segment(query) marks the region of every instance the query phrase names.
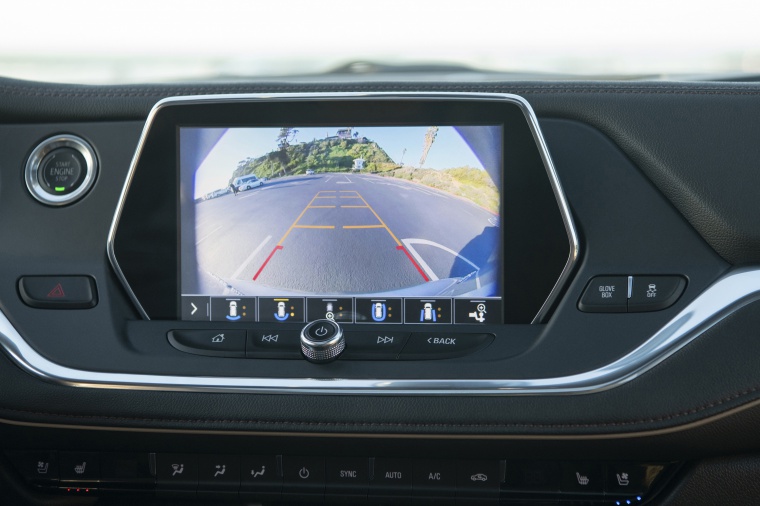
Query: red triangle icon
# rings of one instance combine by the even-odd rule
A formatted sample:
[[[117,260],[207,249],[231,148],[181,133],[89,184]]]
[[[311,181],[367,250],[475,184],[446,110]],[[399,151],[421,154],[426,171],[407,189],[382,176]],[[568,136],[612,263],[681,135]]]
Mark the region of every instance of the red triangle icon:
[[[60,298],[65,297],[65,294],[62,286],[59,282],[47,295],[47,298]]]

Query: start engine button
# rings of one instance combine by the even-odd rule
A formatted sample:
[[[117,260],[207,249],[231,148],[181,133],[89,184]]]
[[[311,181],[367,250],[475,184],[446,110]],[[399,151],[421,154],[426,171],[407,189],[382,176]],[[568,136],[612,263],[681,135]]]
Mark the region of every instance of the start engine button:
[[[51,137],[40,143],[31,153],[25,167],[25,179],[27,187],[33,197],[40,202],[47,205],[58,206],[72,203],[83,197],[94,184],[98,169],[97,157],[94,150],[85,140],[73,135],[64,134]]]
[[[43,189],[49,193],[55,195],[65,195],[70,193],[78,188],[84,178],[86,170],[86,163],[83,157],[77,150],[70,148],[60,148],[50,152],[40,163],[39,176],[39,181]]]

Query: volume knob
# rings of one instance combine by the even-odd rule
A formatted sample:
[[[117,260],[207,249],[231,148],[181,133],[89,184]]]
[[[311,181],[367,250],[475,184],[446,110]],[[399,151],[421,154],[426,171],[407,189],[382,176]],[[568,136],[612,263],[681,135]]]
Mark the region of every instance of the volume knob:
[[[300,338],[301,342],[301,349],[305,358],[311,362],[316,363],[327,363],[337,358],[345,350],[345,339],[342,330],[338,324],[331,320],[322,319],[311,322],[302,329]]]

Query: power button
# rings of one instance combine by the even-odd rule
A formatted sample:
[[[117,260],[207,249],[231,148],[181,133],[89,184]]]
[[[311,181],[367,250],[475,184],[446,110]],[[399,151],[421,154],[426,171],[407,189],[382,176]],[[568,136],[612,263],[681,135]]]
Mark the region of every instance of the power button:
[[[312,324],[308,330],[308,334],[312,341],[318,342],[321,341],[328,341],[334,336],[337,331],[336,326],[328,321],[322,320],[317,324],[313,325]]]
[[[301,332],[301,350],[305,358],[311,362],[316,363],[327,363],[337,358],[345,349],[345,339],[342,330],[338,324],[332,320],[321,319],[311,322],[304,327]]]
[[[82,197],[93,185],[97,174],[98,166],[97,160],[94,150],[85,140],[73,135],[58,135],[49,138],[38,145],[31,153],[25,168],[25,178],[27,186],[32,196],[37,200],[47,205],[58,206],[72,203]]]

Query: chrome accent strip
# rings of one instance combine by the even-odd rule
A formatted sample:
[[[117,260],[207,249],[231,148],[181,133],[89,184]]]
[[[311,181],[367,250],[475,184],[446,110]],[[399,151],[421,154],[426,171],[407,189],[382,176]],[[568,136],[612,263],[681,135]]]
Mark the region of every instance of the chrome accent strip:
[[[175,105],[204,103],[278,101],[284,102],[303,101],[375,100],[459,100],[482,101],[505,101],[517,105],[524,114],[537,146],[560,210],[567,234],[570,248],[567,261],[554,287],[531,323],[541,323],[545,321],[552,307],[562,292],[569,279],[580,253],[580,246],[577,233],[567,201],[534,112],[528,102],[520,96],[509,94],[484,93],[420,92],[345,92],[341,93],[290,93],[256,94],[204,95],[165,98],[157,103],[150,112],[145,124],[122,191],[108,237],[107,246],[108,257],[120,281],[143,318],[150,319],[131,288],[122,271],[115,256],[114,245],[115,234],[137,163],[142,152],[151,126],[158,111],[167,106]]]
[[[25,167],[25,182],[30,193],[37,201],[50,206],[62,206],[75,202],[84,196],[94,184],[98,171],[98,160],[94,150],[90,144],[80,137],[70,134],[61,134],[46,139],[39,143],[30,154]],[[70,193],[61,195],[50,194],[43,189],[39,181],[39,172],[40,164],[47,155],[53,151],[62,148],[70,148],[79,152],[85,162],[85,175],[79,187]]]
[[[35,351],[21,336],[4,315],[0,312],[0,343],[6,352],[21,368],[38,377],[56,383],[79,387],[194,392],[313,393],[336,395],[347,394],[386,395],[544,395],[592,393],[610,389],[629,382],[662,362],[720,321],[748,304],[760,299],[760,268],[735,269],[711,285],[656,333],[640,346],[612,363],[591,371],[563,377],[510,380],[445,380],[269,378],[236,378],[150,375],[101,372],[69,368],[50,361]]]
[[[628,276],[627,299],[628,298],[629,300],[632,296],[633,282],[633,276]]]

